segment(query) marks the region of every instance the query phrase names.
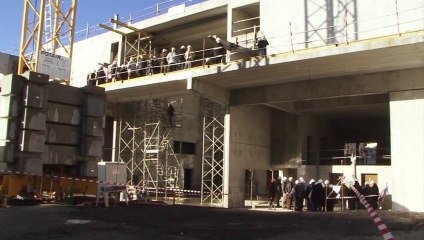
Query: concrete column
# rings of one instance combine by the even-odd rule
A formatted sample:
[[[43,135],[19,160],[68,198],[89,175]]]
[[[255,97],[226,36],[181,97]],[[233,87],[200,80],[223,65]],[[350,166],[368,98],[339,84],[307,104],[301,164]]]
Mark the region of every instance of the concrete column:
[[[230,159],[230,123],[231,117],[230,119],[230,114],[226,114],[224,118],[224,177],[223,181],[224,181],[223,187],[224,193],[224,204],[223,204],[226,208],[230,207],[229,198],[228,192],[229,194],[230,172],[229,170],[230,164],[229,165]]]
[[[390,94],[390,117],[391,139],[391,153],[392,157],[391,163],[393,170],[393,186],[389,186],[389,190],[392,194],[393,206],[393,210],[404,211],[411,211],[424,212],[424,186],[423,188],[424,179],[424,90],[418,90],[416,91],[411,91],[395,92]]]
[[[270,108],[263,106],[238,106],[234,107],[230,107],[230,113],[225,116],[225,138],[224,142],[225,146],[224,169],[224,193],[229,194],[224,197],[225,207],[240,207],[244,206],[245,197],[245,176],[246,170],[263,171],[270,168],[271,149],[271,119]],[[267,179],[256,179],[259,185]]]

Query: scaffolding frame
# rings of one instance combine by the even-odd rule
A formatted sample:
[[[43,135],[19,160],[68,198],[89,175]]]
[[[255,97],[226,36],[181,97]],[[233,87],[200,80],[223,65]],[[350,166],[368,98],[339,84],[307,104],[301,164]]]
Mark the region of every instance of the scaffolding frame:
[[[165,107],[170,103],[170,99],[163,99],[154,99],[122,104],[120,118],[120,125],[118,160],[126,163],[128,175],[128,184],[135,185],[147,191],[154,192],[156,200],[160,193],[164,193],[166,198],[168,188],[180,188],[182,182],[180,157],[173,151],[173,143],[175,136],[182,133],[174,130],[181,126],[182,117],[177,117],[181,114],[182,102],[174,101],[175,111],[175,119],[171,125],[167,120],[166,111]],[[170,178],[174,186],[171,186]]]
[[[201,197],[201,203],[217,204],[221,205],[224,204],[224,131],[225,127],[224,122],[225,110],[225,106],[208,99],[203,99],[203,142],[202,165]]]

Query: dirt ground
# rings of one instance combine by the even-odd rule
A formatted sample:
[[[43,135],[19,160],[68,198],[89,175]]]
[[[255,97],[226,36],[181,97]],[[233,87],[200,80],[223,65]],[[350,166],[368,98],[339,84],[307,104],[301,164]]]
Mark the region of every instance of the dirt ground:
[[[5,209],[0,209],[0,239],[41,239],[45,240],[52,239],[58,240],[73,239],[83,240],[88,239],[94,240],[107,239],[230,239],[343,239],[383,239],[373,222],[365,210],[329,212],[295,212],[262,208],[251,208],[228,209],[193,206],[158,204],[150,203],[138,205],[111,207],[107,208],[88,206],[81,207],[57,205],[45,205],[12,207]],[[423,239],[424,233],[424,213],[405,213],[390,211],[378,211],[380,216],[397,239]]]

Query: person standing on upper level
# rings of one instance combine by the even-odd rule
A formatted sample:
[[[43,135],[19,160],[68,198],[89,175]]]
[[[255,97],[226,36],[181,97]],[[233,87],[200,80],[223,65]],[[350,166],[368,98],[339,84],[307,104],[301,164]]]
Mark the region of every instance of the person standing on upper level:
[[[226,55],[226,51],[224,47],[224,45],[222,41],[218,36],[216,39],[216,47],[214,49],[214,53],[215,63],[223,63],[225,64]]]
[[[188,44],[187,49],[184,55],[185,61],[185,69],[191,68],[192,64],[192,62],[194,59],[194,51],[192,49],[191,45],[189,45]]]
[[[257,37],[256,42],[258,48],[259,54],[259,56],[266,56],[267,54],[267,45],[269,45],[269,44],[262,31],[260,31],[257,33]]]
[[[161,73],[165,74],[167,71],[168,66],[166,65],[168,64],[167,60],[167,56],[168,54],[166,49],[163,49],[161,54],[159,56],[160,69],[160,73]]]
[[[178,66],[178,60],[179,62],[178,55],[174,47],[172,47],[170,52],[168,54],[166,58],[169,66],[169,72],[171,72],[177,70]]]

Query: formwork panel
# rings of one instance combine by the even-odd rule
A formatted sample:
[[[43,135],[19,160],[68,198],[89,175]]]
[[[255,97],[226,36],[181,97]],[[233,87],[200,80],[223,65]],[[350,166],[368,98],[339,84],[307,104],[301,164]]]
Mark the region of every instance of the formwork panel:
[[[0,118],[0,141],[3,140],[8,140],[12,139],[14,140],[18,138],[18,132],[19,120],[16,118]]]
[[[0,163],[10,163],[14,162],[16,149],[16,144],[13,142],[8,142],[0,141]]]
[[[38,156],[33,156],[29,157],[22,157],[17,159],[15,165],[15,170],[23,172],[25,172],[37,175],[42,175],[43,173],[42,169],[43,167],[43,159]]]
[[[80,163],[80,172],[81,176],[92,177],[97,177],[98,175],[98,168],[97,166],[98,162],[96,161],[84,161]]]
[[[22,100],[22,98],[18,96],[0,96],[0,117],[15,117],[20,115],[22,110],[21,104]]]
[[[83,114],[87,116],[98,117],[103,117],[105,112],[105,100],[104,96],[99,96],[89,95],[91,96],[86,96],[83,102]]]
[[[28,83],[26,87],[24,89],[24,94],[23,99],[24,97],[23,105],[27,107],[42,108],[47,108],[48,93],[47,89],[44,85],[40,85],[32,83]]]
[[[46,130],[46,111],[42,109],[34,108],[25,108],[23,109],[22,122],[22,127],[23,129],[36,130],[42,131]]]
[[[103,150],[103,138],[101,137],[94,137],[84,136],[86,137],[82,138],[81,145],[81,155],[85,156],[100,157],[102,156]]]
[[[0,89],[1,87],[0,95],[3,96],[8,96],[13,95],[18,96],[22,96],[23,87],[25,86],[25,78],[19,75],[15,74],[11,74],[4,76],[4,77],[0,82]]]
[[[47,121],[56,123],[67,124],[76,126],[80,124],[81,109],[79,107],[66,105],[59,104],[50,102],[48,106],[47,113]]]
[[[45,84],[49,83],[49,75],[36,72],[28,71],[21,75],[26,78],[29,82],[32,82],[40,84]]]
[[[61,103],[71,105],[80,106],[82,105],[83,97],[83,93],[81,89],[69,86],[56,83],[51,83],[46,86],[48,87],[47,88],[49,93],[48,100],[50,102]]]
[[[73,146],[51,145],[45,145],[45,150],[42,155],[44,165],[45,164],[56,164],[71,165],[75,165],[78,157],[78,148]]]
[[[77,127],[65,125],[54,124],[48,123],[47,126],[46,138],[46,142],[50,144],[55,144],[74,145],[78,145],[79,137],[79,128]]]
[[[83,122],[82,125],[82,131],[83,135],[99,137],[102,137],[103,135],[103,118],[97,117],[86,117]]]
[[[25,152],[41,153],[44,151],[45,137],[45,132],[43,131],[23,130],[22,129],[20,136],[20,143],[19,150]]]

